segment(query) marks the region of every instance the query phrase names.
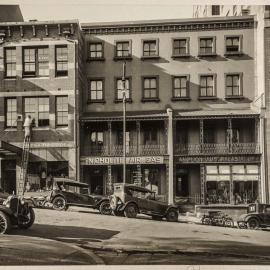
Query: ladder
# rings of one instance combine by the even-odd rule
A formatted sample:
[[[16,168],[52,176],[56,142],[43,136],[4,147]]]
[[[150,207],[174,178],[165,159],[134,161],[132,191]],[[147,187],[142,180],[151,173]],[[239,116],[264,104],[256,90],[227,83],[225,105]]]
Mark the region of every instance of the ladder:
[[[27,178],[27,173],[29,157],[30,145],[30,136],[26,136],[24,140],[22,156],[21,165],[20,176],[18,186],[17,195],[19,195],[23,196],[25,191],[25,187]]]

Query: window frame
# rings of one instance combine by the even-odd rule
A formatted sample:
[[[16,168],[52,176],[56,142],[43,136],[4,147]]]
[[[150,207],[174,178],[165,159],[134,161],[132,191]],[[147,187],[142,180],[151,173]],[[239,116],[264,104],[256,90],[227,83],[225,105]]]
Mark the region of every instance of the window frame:
[[[126,102],[127,102],[131,103],[132,101],[132,78],[133,77],[130,76],[126,77],[126,80],[129,80],[129,98],[126,98]],[[117,81],[123,79],[120,77],[115,77],[114,81],[115,83],[115,98],[114,102],[117,103],[123,102],[121,101],[123,100],[118,98],[118,94]]]
[[[48,78],[50,75],[49,69],[50,59],[49,46],[23,46],[22,49],[22,66],[23,64],[22,76],[27,78],[28,77],[44,78]],[[35,71],[25,71],[25,62],[26,64],[25,57],[25,50],[28,50],[26,49],[30,49],[34,50],[35,60],[32,62],[26,62],[29,63],[34,63],[35,65]],[[48,51],[48,60],[46,61],[39,61],[38,56],[39,56],[39,52],[38,54],[39,49],[47,49]],[[48,75],[40,75],[39,72],[39,63],[47,63],[48,65]]]
[[[158,102],[160,101],[159,96],[159,76],[157,75],[152,75],[148,76],[142,76],[142,100],[140,101],[145,102]],[[145,97],[145,92],[144,83],[145,79],[155,79],[156,81],[156,97],[153,97],[149,98]]]
[[[17,98],[15,97],[9,97],[5,98],[5,128],[10,128],[17,129],[17,124],[18,114],[18,109]],[[11,126],[7,125],[8,115],[8,100],[15,100],[16,107],[16,111],[11,111],[12,116],[14,112],[15,116],[16,114],[16,119],[13,121],[13,118],[11,118],[13,124],[16,121],[16,124],[13,126]]]
[[[159,54],[159,40],[158,38],[154,39],[155,38],[150,38],[148,39],[142,39],[142,55],[141,59],[143,60],[148,59],[156,59],[160,57]],[[144,44],[147,42],[155,42],[156,46],[156,51],[155,55],[145,55],[144,52]]]
[[[216,49],[216,36],[202,36],[198,37],[198,56],[201,57],[213,57],[217,56]],[[213,42],[212,51],[211,53],[201,52],[201,40],[206,40],[208,39],[212,39]]]
[[[210,73],[208,74],[199,74],[199,98],[197,99],[201,100],[212,99],[217,99],[217,74]],[[212,96],[202,96],[201,93],[201,77],[208,77],[211,76],[213,77],[213,86],[214,90],[213,88],[214,95]]]
[[[172,38],[172,58],[191,57],[190,56],[190,38],[188,37],[178,37],[180,38],[175,37],[177,38]],[[174,43],[175,41],[179,41],[180,40],[185,40],[186,42],[186,53],[182,54],[183,53],[177,54],[174,53],[175,46],[174,48]]]
[[[190,100],[190,75],[188,74],[182,74],[184,75],[180,74],[182,75],[173,75],[172,78],[172,96],[171,100],[173,101]],[[175,79],[177,79],[178,78],[186,78],[186,91],[187,95],[184,97],[185,96],[176,97],[175,94],[175,90],[177,89],[179,89],[174,87],[174,83]],[[182,89],[181,87],[180,89]]]
[[[56,127],[67,127],[68,125],[68,112],[69,112],[68,108],[69,104],[68,100],[68,95],[62,95],[60,96],[56,96],[55,99],[55,116],[56,120],[55,118],[56,122],[55,120]],[[59,124],[58,121],[58,112],[66,112],[66,111],[59,111],[57,106],[58,104],[57,105],[57,100],[58,98],[62,98],[65,97],[67,98],[67,120],[67,124]]]
[[[132,60],[132,40],[128,39],[130,40],[115,40],[114,44],[115,48],[114,55],[114,60]],[[127,43],[129,44],[129,48],[128,52],[129,52],[127,56],[118,56],[117,53],[118,52],[117,48],[117,44],[119,44],[120,43]]]
[[[220,10],[221,12],[220,7],[221,9],[220,5],[211,5],[211,15],[214,16],[220,16]],[[217,11],[216,13],[217,9],[218,7],[218,13]],[[214,10],[215,12],[213,12]]]
[[[225,98],[228,99],[239,99],[243,98],[243,73],[241,72],[237,73],[226,73],[224,74],[225,86]],[[227,93],[227,76],[235,76],[238,75],[239,79],[239,95],[229,95]],[[233,94],[233,92],[231,93]]]
[[[243,55],[243,35],[225,35],[224,38],[224,56],[235,56],[233,55],[239,56]],[[226,43],[228,38],[239,38],[239,51],[237,52],[229,52],[227,51],[227,47]]]
[[[104,41],[90,41],[88,44],[88,60],[91,61],[103,61],[105,60],[104,55]],[[102,48],[101,49],[101,55],[102,53],[101,57],[91,57],[91,52],[90,48],[92,44],[94,45],[101,44]],[[97,52],[96,50],[95,52]]]
[[[16,62],[17,58],[16,47],[5,47],[4,50],[4,71],[5,69],[4,76],[6,78],[16,78],[16,73],[17,71],[16,66],[17,60]],[[7,50],[14,50],[15,52],[15,62],[9,61],[11,62],[7,62]],[[11,65],[15,64],[15,75],[13,76],[7,76],[7,65],[9,64],[13,64]]]
[[[56,45],[55,48],[55,77],[67,77],[68,75],[68,66],[69,60],[68,45],[63,44],[61,45]],[[63,60],[61,61],[57,60],[57,49],[60,48],[66,48],[67,50],[67,60],[63,61]],[[67,70],[63,71],[58,71],[57,68],[57,63],[59,62],[63,62],[61,63],[66,62],[67,64]]]
[[[91,78],[88,78],[88,97],[87,102],[90,103],[105,103],[105,78],[103,77],[95,77]],[[91,85],[91,81],[102,81],[102,99],[91,99],[91,88],[90,90]]]

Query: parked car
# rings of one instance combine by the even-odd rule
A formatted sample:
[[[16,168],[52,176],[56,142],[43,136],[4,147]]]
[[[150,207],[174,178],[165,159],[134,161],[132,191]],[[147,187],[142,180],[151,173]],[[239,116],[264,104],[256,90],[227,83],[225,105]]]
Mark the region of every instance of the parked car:
[[[247,213],[240,216],[237,221],[238,227],[241,228],[257,229],[259,228],[270,227],[270,204],[265,204],[253,203],[255,204],[250,204],[248,207]]]
[[[137,214],[140,213],[152,216],[152,219],[157,220],[162,220],[162,218],[166,218],[167,221],[175,222],[178,221],[178,208],[174,205],[169,205],[165,202],[159,201],[155,193],[146,188],[130,184],[116,183],[118,184],[114,184],[114,192],[112,196],[110,196],[110,204],[114,215],[124,215],[129,218],[136,218]]]
[[[3,204],[4,201],[8,198],[9,194],[3,191],[4,190],[0,188],[0,205]]]

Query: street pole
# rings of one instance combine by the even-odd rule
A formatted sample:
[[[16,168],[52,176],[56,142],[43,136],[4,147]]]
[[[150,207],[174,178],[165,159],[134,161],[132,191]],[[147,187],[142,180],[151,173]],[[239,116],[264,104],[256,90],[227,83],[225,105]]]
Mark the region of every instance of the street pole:
[[[123,183],[126,183],[126,64],[124,61],[123,66],[122,80],[123,90],[122,92],[123,96],[123,100],[122,98],[123,104]]]

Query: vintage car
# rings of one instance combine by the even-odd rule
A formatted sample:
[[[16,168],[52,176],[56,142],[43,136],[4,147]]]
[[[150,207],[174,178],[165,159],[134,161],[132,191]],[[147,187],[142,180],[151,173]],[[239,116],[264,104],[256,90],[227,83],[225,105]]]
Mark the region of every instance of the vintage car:
[[[5,192],[0,188],[0,205],[3,204],[4,201],[8,198],[9,194]]]
[[[123,215],[129,218],[135,218],[139,212],[140,213],[152,216],[152,219],[157,220],[162,220],[162,218],[166,218],[167,221],[176,222],[178,221],[178,208],[174,205],[169,205],[163,201],[159,201],[155,193],[155,192],[149,190],[149,189],[131,184],[116,183],[114,186],[114,193],[110,197],[110,204],[114,215],[118,216]]]
[[[248,205],[248,208],[247,213],[240,216],[237,221],[238,227],[241,228],[257,229],[259,228],[270,227],[270,204],[266,204],[255,203]]]

